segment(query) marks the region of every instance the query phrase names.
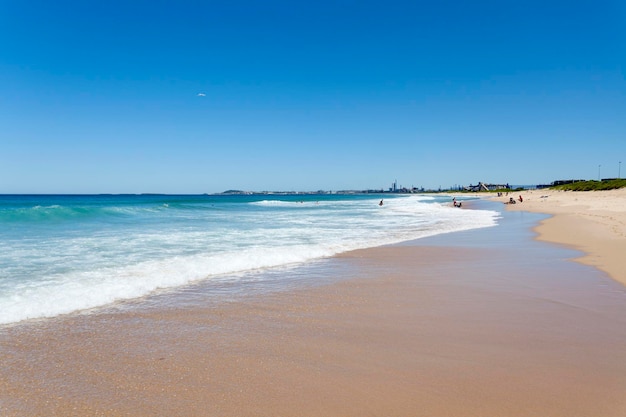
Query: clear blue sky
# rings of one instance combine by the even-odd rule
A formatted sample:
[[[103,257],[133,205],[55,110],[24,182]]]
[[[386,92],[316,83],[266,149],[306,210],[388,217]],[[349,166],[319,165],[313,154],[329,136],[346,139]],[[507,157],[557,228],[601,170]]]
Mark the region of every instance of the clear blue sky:
[[[618,177],[619,161],[624,161],[620,175],[626,178],[626,4],[623,0],[535,1],[258,1],[63,1],[0,0],[0,193],[210,193],[232,189],[255,190],[295,190],[388,188],[396,178],[400,185],[433,188],[481,182],[533,184],[568,178]]]

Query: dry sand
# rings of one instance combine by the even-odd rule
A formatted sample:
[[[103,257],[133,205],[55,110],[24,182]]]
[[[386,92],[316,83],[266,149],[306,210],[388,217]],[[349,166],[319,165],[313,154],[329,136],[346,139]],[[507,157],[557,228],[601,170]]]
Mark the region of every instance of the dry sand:
[[[542,190],[526,191],[493,199],[504,203],[511,197],[518,199],[521,193],[523,199],[523,203],[507,204],[507,209],[546,213],[554,216],[542,222],[536,229],[541,240],[569,245],[586,253],[577,260],[606,272],[614,279],[626,285],[626,188],[617,190],[581,192]]]
[[[624,417],[626,411],[626,290],[597,269],[567,261],[573,251],[531,239],[527,216],[509,212],[501,227],[441,236],[404,245],[352,252],[328,261],[318,273],[342,275],[336,283],[234,297],[220,302],[208,297],[204,302],[152,304],[142,307],[70,316],[0,329],[0,416],[331,416],[590,417]]]

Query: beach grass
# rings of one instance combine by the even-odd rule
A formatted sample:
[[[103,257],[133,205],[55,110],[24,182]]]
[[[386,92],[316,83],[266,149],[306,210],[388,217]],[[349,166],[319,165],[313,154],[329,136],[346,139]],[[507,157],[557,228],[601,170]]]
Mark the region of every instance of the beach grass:
[[[583,181],[579,181],[567,184],[550,187],[551,189],[567,191],[594,191],[609,190],[625,188],[626,186],[626,179],[607,179],[600,181],[593,180]]]

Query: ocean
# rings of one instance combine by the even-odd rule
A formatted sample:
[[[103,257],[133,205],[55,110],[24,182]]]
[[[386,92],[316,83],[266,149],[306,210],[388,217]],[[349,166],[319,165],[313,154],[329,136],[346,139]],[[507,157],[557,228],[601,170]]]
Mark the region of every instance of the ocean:
[[[398,243],[434,235],[497,225],[499,213],[488,210],[468,210],[452,207],[451,197],[442,195],[350,194],[265,194],[251,195],[0,195],[0,324],[14,323],[29,319],[49,317],[108,305],[123,300],[135,299],[166,289],[179,288],[201,282],[235,281],[260,270],[299,266],[351,250]]]

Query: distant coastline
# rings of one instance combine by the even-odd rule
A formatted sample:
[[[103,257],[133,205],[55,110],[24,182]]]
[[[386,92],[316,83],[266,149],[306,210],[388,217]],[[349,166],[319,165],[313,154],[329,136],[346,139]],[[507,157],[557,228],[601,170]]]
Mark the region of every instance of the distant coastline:
[[[594,191],[626,188],[626,179],[618,178],[607,178],[599,180],[555,180],[549,184],[527,185],[516,185],[479,182],[475,185],[471,184],[466,186],[457,185],[452,187],[435,189],[420,187],[401,187],[395,182],[388,188],[326,190],[320,189],[315,191],[277,190],[272,191],[266,190],[261,191],[251,190],[230,189],[220,192],[209,193],[205,192],[193,193],[142,192],[136,193],[0,193],[0,196],[86,196],[90,195],[97,196],[162,196],[203,195],[209,196],[230,195],[345,195],[368,194],[424,194],[455,193],[470,194],[506,192],[515,192],[551,189],[565,191]]]

